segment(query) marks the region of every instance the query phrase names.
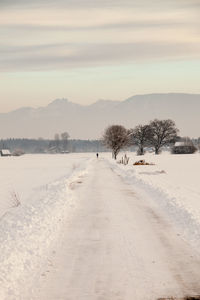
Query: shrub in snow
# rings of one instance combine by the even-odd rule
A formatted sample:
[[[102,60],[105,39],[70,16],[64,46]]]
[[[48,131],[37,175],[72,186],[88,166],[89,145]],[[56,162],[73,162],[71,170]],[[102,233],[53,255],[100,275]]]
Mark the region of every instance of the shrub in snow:
[[[126,153],[123,158],[122,156],[122,159],[116,163],[127,165],[128,165],[129,159],[130,158],[126,156]]]
[[[19,207],[17,206],[21,205],[21,203],[19,199],[19,195],[14,191],[11,192],[12,207]]]

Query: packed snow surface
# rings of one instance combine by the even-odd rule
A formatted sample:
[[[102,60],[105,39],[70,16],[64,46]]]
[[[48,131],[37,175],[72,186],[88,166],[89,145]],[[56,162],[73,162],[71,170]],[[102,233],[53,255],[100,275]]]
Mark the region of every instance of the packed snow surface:
[[[129,165],[125,166],[115,162],[109,153],[100,153],[99,160],[92,154],[42,155],[25,155],[21,157],[0,157],[0,180],[0,300],[48,299],[55,300],[59,299],[88,300],[104,299],[131,300],[156,299],[162,296],[181,296],[199,293],[200,271],[199,244],[200,238],[200,154],[188,155],[169,155],[171,154],[137,156],[133,153],[126,153],[130,157]],[[134,161],[143,159],[155,165],[133,166]]]

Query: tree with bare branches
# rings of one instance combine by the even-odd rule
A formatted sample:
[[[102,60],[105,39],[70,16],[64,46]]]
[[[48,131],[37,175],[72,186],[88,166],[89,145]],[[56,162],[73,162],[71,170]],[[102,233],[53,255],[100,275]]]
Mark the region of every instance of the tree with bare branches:
[[[164,120],[153,119],[155,120],[151,121],[149,125],[151,130],[151,134],[149,140],[150,144],[154,147],[155,151],[155,154],[159,154],[161,147],[168,145],[176,140],[178,132],[178,130],[176,127],[175,122],[170,119]]]
[[[138,146],[138,155],[144,155],[144,147],[148,145],[150,139],[152,134],[151,127],[148,125],[137,125],[132,131],[132,136],[133,144]]]
[[[130,136],[130,131],[128,130],[124,127],[120,125],[114,125],[107,127],[104,133],[103,138],[103,143],[106,147],[111,149],[113,154],[114,159],[116,159],[118,154],[122,148],[123,148],[129,145],[130,144],[130,140],[131,134]]]
[[[68,132],[64,132],[62,133],[61,134],[62,142],[63,150],[66,151],[67,149],[68,142],[69,136]]]

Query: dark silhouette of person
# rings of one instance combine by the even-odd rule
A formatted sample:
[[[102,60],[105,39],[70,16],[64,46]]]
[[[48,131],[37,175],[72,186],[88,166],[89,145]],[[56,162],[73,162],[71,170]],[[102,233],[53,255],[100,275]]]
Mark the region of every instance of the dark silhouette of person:
[[[99,155],[97,152],[96,155],[97,159]]]

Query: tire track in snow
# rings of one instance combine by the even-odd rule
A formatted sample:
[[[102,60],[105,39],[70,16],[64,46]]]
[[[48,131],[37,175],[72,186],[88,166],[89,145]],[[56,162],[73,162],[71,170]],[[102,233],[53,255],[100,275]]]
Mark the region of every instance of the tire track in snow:
[[[76,210],[66,224],[63,239],[53,260],[53,267],[44,279],[39,290],[32,299],[43,300],[47,299],[56,300],[60,299],[65,300],[151,300],[160,298],[175,297],[180,298],[188,295],[194,295],[200,293],[200,257],[178,234],[172,226],[166,216],[162,215],[151,202],[143,199],[128,185],[123,182],[120,177],[113,173],[106,162],[100,159],[93,166],[83,184],[73,191],[76,201]]]

